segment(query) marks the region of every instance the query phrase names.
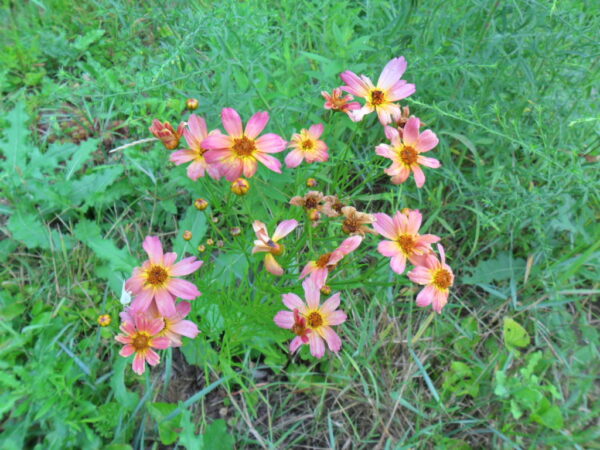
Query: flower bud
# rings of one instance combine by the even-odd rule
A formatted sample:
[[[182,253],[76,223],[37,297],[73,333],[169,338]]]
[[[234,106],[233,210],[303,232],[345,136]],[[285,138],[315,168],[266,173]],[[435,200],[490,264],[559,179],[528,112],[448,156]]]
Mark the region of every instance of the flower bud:
[[[178,147],[181,137],[182,137],[185,126],[184,122],[181,122],[176,131],[173,127],[167,120],[163,123],[156,119],[153,119],[152,126],[148,129],[154,136],[160,140],[167,149],[172,150]]]
[[[206,209],[209,205],[208,201],[203,198],[199,198],[194,201],[194,205],[198,210],[202,211]]]
[[[231,191],[235,194],[241,196],[245,195],[249,190],[250,188],[250,184],[246,179],[242,178],[237,178],[231,185]]]
[[[197,250],[201,253],[205,252],[206,248],[206,246],[202,244],[197,247]]]
[[[211,221],[216,224],[218,224],[220,220],[219,216],[213,216],[212,218],[211,216]]]
[[[218,246],[216,247],[223,248],[224,246],[224,241],[222,240],[218,240],[216,244]]]
[[[192,111],[196,110],[199,106],[199,102],[197,99],[193,98],[188,98],[186,102],[186,108],[191,111]]]
[[[330,295],[332,290],[330,286],[328,285],[323,285],[320,290],[321,294],[326,295]]]
[[[192,238],[192,232],[188,230],[185,230],[183,234],[183,239],[187,241],[191,240]]]
[[[306,186],[311,188],[316,186],[317,184],[317,180],[314,178],[308,178],[306,181]]]
[[[111,324],[111,316],[108,314],[103,314],[98,317],[97,321],[100,326],[105,327]]]
[[[211,246],[213,246],[215,242],[214,241],[212,238],[210,238],[206,240],[206,245]]]
[[[239,227],[232,227],[230,230],[231,235],[234,236],[239,236],[241,233],[241,228]]]

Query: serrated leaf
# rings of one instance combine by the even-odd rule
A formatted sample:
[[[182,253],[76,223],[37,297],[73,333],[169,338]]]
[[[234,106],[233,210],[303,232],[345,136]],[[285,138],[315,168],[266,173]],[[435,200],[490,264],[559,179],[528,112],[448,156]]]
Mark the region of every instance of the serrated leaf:
[[[98,145],[98,139],[88,139],[80,144],[78,149],[74,153],[72,157],[68,161],[65,171],[65,180],[69,180],[76,171],[79,170],[90,157],[90,156],[96,149]]]
[[[46,249],[50,248],[50,243],[47,229],[37,215],[20,211],[16,211],[9,219],[7,226],[12,235],[13,239],[21,242],[31,249],[38,248]]]
[[[85,200],[86,205],[91,203],[90,198],[95,195],[102,193],[123,173],[123,166],[100,166],[95,168],[94,167],[94,172],[84,176],[80,179],[72,182],[72,190],[71,199],[76,206]]]
[[[518,278],[523,276],[526,264],[525,260],[517,258],[513,259],[512,255],[506,252],[501,252],[494,258],[482,261],[475,268],[466,268],[472,272],[471,276],[464,276],[462,279],[464,283],[470,284],[491,283],[495,281],[501,281],[513,278]]]
[[[505,346],[510,350],[517,351],[516,347],[522,348],[527,346],[530,342],[530,337],[526,330],[519,324],[511,318],[505,317],[503,327],[503,334]]]
[[[92,30],[88,32],[82,36],[78,36],[73,45],[77,50],[82,51],[86,50],[89,46],[97,41],[105,34],[105,30],[101,29],[95,29],[97,30]]]
[[[8,174],[16,174],[18,169],[22,171],[25,170],[27,153],[26,149],[28,148],[27,139],[30,132],[27,127],[27,122],[29,117],[25,109],[25,105],[21,100],[15,106],[5,117],[9,123],[9,127],[5,130],[3,138],[0,142],[0,148],[7,159],[4,164]]]

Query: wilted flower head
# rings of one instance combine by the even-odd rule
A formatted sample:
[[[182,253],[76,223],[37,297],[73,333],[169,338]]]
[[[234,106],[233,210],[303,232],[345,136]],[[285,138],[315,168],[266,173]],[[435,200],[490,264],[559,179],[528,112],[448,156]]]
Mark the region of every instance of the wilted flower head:
[[[301,273],[300,280],[310,274],[310,278],[319,289],[323,287],[330,271],[334,269],[340,261],[342,259],[357,248],[361,243],[363,238],[360,236],[355,236],[345,239],[338,248],[331,252],[321,255],[317,260],[311,261],[305,266]]]
[[[409,96],[415,92],[415,85],[400,79],[406,69],[407,64],[404,56],[390,60],[384,68],[375,87],[369,78],[363,75],[359,76],[350,71],[343,72],[340,76],[346,85],[342,86],[342,90],[366,100],[365,105],[360,109],[349,113],[350,118],[354,121],[360,121],[369,113],[376,111],[382,125],[387,125],[392,121],[392,117],[396,118],[401,116],[400,108],[395,102]]]
[[[417,210],[405,210],[401,211],[397,211],[393,218],[383,213],[378,213],[374,214],[376,221],[373,226],[381,235],[388,239],[380,242],[378,246],[378,251],[384,256],[391,258],[390,264],[393,271],[399,274],[403,273],[405,269],[407,260],[416,265],[421,264],[424,256],[432,251],[431,244],[439,241],[440,237],[430,234],[420,235],[419,231],[422,221],[422,214]]]
[[[287,154],[285,161],[287,168],[296,168],[304,159],[308,163],[327,161],[329,157],[327,144],[323,141],[319,139],[323,132],[323,124],[315,124],[308,129],[302,129],[300,133],[295,133],[292,137],[289,147],[294,149]]]
[[[222,122],[229,135],[220,134],[208,136],[203,143],[204,147],[211,150],[205,155],[209,164],[214,164],[219,168],[220,172],[229,182],[243,175],[248,178],[255,174],[259,162],[277,173],[281,173],[281,162],[270,154],[284,151],[288,143],[278,135],[271,133],[258,137],[269,121],[269,114],[265,112],[258,112],[251,117],[244,130],[240,115],[233,108],[223,108],[222,113]]]
[[[418,284],[427,286],[417,295],[416,304],[422,308],[431,304],[435,312],[440,313],[447,302],[449,294],[449,289],[453,284],[454,280],[454,276],[450,267],[446,264],[444,248],[439,243],[437,246],[441,259],[441,261],[432,253],[427,254],[421,264],[408,273],[409,279]]]
[[[163,143],[166,148],[170,150],[176,149],[184,132],[185,123],[183,122],[180,123],[177,130],[174,130],[173,126],[167,121],[163,123],[156,119],[153,119],[152,125],[149,129],[150,132]]]
[[[187,169],[187,176],[194,181],[208,173],[214,180],[220,178],[219,170],[216,165],[209,164],[205,158],[205,154],[208,150],[203,145],[204,140],[209,136],[221,135],[220,130],[214,130],[209,133],[206,124],[205,119],[191,113],[187,126],[183,131],[184,136],[189,148],[184,150],[177,151],[171,154],[169,159],[177,165],[191,162]]]
[[[134,371],[138,374],[143,374],[145,370],[145,361],[152,366],[157,365],[160,361],[160,356],[152,349],[164,349],[170,346],[169,338],[158,335],[164,329],[164,323],[161,318],[151,319],[144,315],[140,314],[132,314],[131,320],[125,321],[121,324],[120,328],[123,333],[116,336],[115,339],[124,345],[119,354],[125,358],[135,353],[135,355],[132,366]]]
[[[232,182],[231,187],[231,191],[235,194],[239,196],[242,196],[246,194],[250,189],[250,185],[249,181],[243,178],[238,178]]]
[[[339,217],[342,213],[342,209],[346,206],[337,196],[333,195],[329,195],[324,197],[323,213],[329,217]]]
[[[335,110],[347,113],[351,111],[356,110],[362,108],[358,102],[351,102],[354,98],[352,95],[348,94],[344,96],[343,95],[342,89],[338,87],[334,89],[331,95],[325,91],[320,92],[326,101],[324,105],[325,109]]]
[[[298,226],[298,222],[293,219],[283,221],[278,225],[272,237],[269,237],[267,229],[265,224],[259,221],[254,221],[253,228],[258,239],[254,241],[254,247],[251,253],[266,252],[267,254],[264,260],[266,270],[274,275],[279,276],[283,274],[284,270],[276,261],[275,256],[279,256],[283,254],[284,250],[284,245],[277,242],[286,236]]]
[[[321,305],[319,289],[312,280],[308,279],[302,283],[305,292],[306,304],[300,297],[293,293],[283,294],[283,304],[292,311],[281,311],[276,314],[274,321],[279,327],[292,330],[297,336],[290,342],[290,351],[294,352],[303,344],[309,343],[311,354],[317,358],[321,358],[325,352],[325,341],[331,351],[336,353],[340,350],[342,343],[338,335],[331,327],[343,323],[347,317],[343,311],[337,309],[340,303],[340,294],[336,293]]]
[[[354,207],[350,206],[342,207],[342,213],[345,218],[342,225],[342,231],[347,234],[352,235],[358,234],[363,236],[367,233],[375,233],[375,231],[367,226],[374,223],[375,219],[373,215],[357,211]]]
[[[200,268],[203,263],[192,256],[175,263],[178,254],[172,252],[164,254],[159,237],[147,236],[142,244],[149,257],[141,266],[134,268],[132,276],[127,280],[125,286],[136,296],[131,306],[137,311],[142,312],[146,311],[154,300],[160,314],[167,317],[175,315],[175,301],[176,297],[188,300],[192,300],[202,295],[196,286],[189,282],[175,277],[191,274]]]
[[[318,191],[309,191],[304,197],[296,196],[291,199],[289,204],[296,206],[300,206],[304,208],[307,212],[312,220],[318,220],[319,216],[319,213],[323,207],[322,202],[324,198],[323,194]]]
[[[410,117],[406,123],[401,137],[397,129],[387,126],[385,128],[385,133],[392,145],[381,144],[376,147],[376,154],[392,160],[392,164],[389,168],[385,169],[386,173],[391,176],[392,183],[397,184],[405,182],[412,171],[414,174],[417,187],[422,187],[425,182],[425,175],[421,169],[421,165],[432,168],[440,168],[440,162],[436,159],[423,156],[421,154],[429,151],[435,147],[438,143],[438,137],[431,131],[426,129],[423,133],[419,133],[420,121],[417,117]]]

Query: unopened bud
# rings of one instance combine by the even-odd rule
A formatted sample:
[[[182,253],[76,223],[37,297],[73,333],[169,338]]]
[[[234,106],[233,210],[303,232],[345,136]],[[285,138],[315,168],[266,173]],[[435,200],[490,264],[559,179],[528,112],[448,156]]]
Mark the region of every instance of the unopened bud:
[[[222,240],[218,240],[216,245],[218,246],[216,247],[223,248],[224,246],[224,241]]]
[[[326,295],[330,295],[332,290],[330,286],[328,285],[323,285],[320,290],[321,294]]]
[[[97,321],[100,326],[105,327],[111,324],[111,316],[107,314],[103,314],[98,317]]]
[[[218,216],[213,216],[211,219],[212,222],[216,224],[219,223],[220,219]]]
[[[198,210],[202,211],[206,209],[209,205],[208,201],[203,198],[199,198],[194,201],[194,205]]]
[[[197,99],[193,98],[189,98],[186,102],[186,107],[187,109],[192,111],[197,109],[199,106],[199,102]]]
[[[234,236],[239,236],[241,233],[241,228],[239,227],[232,227],[230,230],[231,235]]]
[[[197,247],[197,250],[201,253],[205,252],[206,248],[206,246],[202,244]]]
[[[246,179],[242,178],[237,178],[231,185],[231,191],[235,194],[241,196],[245,195],[249,190],[250,188],[250,184]]]
[[[212,238],[210,238],[206,240],[206,245],[211,246],[213,246],[215,242],[214,241]]]
[[[192,238],[192,232],[188,230],[185,230],[183,234],[183,239],[187,241],[191,240]]]
[[[309,187],[315,187],[317,184],[317,180],[314,178],[308,178],[306,181],[306,186]]]

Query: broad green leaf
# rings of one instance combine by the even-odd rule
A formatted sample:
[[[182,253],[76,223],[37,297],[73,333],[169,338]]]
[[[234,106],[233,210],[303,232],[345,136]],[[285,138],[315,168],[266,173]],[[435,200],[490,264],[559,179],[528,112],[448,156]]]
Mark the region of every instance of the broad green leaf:
[[[147,405],[148,410],[157,423],[161,442],[165,445],[170,445],[177,441],[179,433],[179,427],[181,416],[179,415],[169,420],[164,420],[168,415],[177,409],[177,405],[163,402],[156,402]]]
[[[503,333],[504,341],[505,345],[509,350],[513,351],[517,351],[516,347],[522,348],[527,346],[530,342],[530,337],[526,330],[519,324],[511,318],[506,317],[504,318]]]
[[[29,248],[39,248],[46,249],[50,248],[50,243],[47,229],[38,216],[32,213],[24,213],[20,211],[16,211],[10,218],[7,225],[9,230],[12,234],[12,238],[23,243]]]
[[[134,409],[139,401],[139,397],[137,393],[128,391],[125,385],[124,378],[125,380],[125,371],[131,363],[131,358],[118,357],[113,367],[114,372],[111,378],[110,385],[111,383],[112,390],[118,403],[125,409],[129,411]]]
[[[196,254],[196,249],[200,243],[206,232],[207,226],[206,216],[204,211],[200,211],[192,206],[187,209],[183,218],[178,225],[178,233],[173,243],[173,251],[177,254],[179,258],[183,258],[185,253],[189,253]],[[188,242],[182,238],[185,231],[191,231],[192,237]]]
[[[208,426],[204,434],[204,442],[210,445],[210,450],[228,450],[233,449],[234,440],[232,436],[227,433],[227,429],[225,421],[222,419],[217,419]]]
[[[90,198],[103,192],[123,173],[123,166],[101,166],[95,168],[93,173],[87,174],[78,180],[72,181],[73,190],[72,191],[71,198],[74,204],[77,205],[84,201],[88,204],[92,203]]]
[[[68,162],[65,171],[65,180],[69,180],[77,170],[78,170],[89,160],[90,156],[96,149],[98,145],[98,139],[89,139],[81,143],[79,147]]]
[[[472,271],[472,275],[462,277],[464,283],[470,284],[489,283],[522,277],[524,273],[526,263],[524,259],[514,258],[508,252],[501,252],[494,258],[482,261],[481,260],[475,268],[465,268]]]
[[[27,124],[29,118],[25,109],[25,105],[21,100],[15,106],[6,116],[9,124],[0,143],[0,149],[6,158],[4,165],[8,174],[17,179],[17,170],[21,171],[25,170],[28,146],[27,139],[30,133]]]
[[[564,421],[562,413],[559,407],[555,405],[551,405],[542,411],[539,411],[531,415],[531,419],[536,422],[541,424],[549,428],[557,431],[561,430],[564,426]]]

